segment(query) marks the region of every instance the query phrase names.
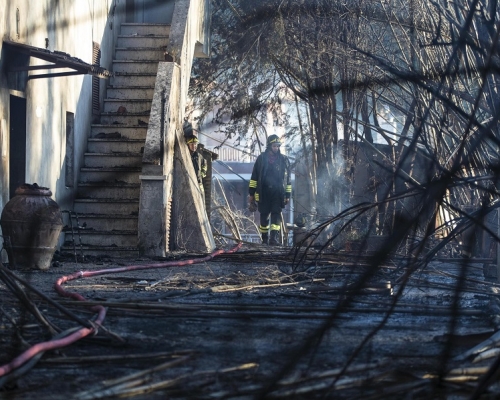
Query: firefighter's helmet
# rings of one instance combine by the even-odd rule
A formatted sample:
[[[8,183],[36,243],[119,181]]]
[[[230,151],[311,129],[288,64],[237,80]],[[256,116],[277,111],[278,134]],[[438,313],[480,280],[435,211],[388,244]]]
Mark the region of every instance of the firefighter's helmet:
[[[191,136],[186,138],[186,142],[187,144],[194,143],[198,143],[199,141],[197,137],[195,136]]]
[[[274,135],[270,135],[267,139],[267,146],[271,146],[273,144],[277,144],[281,145],[281,141],[279,137],[277,135],[273,134]]]

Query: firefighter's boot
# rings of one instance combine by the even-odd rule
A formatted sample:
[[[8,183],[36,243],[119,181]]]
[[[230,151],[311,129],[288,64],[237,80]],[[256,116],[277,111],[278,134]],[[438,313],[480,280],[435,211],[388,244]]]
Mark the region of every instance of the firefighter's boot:
[[[276,230],[271,230],[270,235],[269,245],[271,246],[275,246],[280,245],[280,231]]]
[[[262,244],[267,245],[268,245],[269,239],[269,235],[266,231],[266,233],[261,233],[262,243]]]

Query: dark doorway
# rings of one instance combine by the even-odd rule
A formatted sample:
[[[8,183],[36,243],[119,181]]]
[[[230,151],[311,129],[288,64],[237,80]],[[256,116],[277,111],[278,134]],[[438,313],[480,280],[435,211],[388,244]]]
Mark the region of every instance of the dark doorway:
[[[65,170],[65,186],[70,187],[74,187],[74,152],[75,148],[74,143],[75,141],[74,136],[75,118],[74,113],[68,112],[66,114],[66,147]]]
[[[9,193],[11,199],[15,194],[16,188],[25,183],[26,175],[25,176],[26,162],[26,99],[11,95],[10,98],[10,135],[9,158]]]
[[[173,0],[126,0],[126,22],[130,22],[150,24],[171,24],[175,1]]]

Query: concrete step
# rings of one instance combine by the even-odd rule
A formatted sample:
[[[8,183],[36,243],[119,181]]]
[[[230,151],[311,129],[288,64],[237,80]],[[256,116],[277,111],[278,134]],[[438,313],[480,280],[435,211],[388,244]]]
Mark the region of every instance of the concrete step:
[[[139,208],[140,186],[140,176],[142,164],[142,155],[156,79],[158,61],[163,61],[166,48],[168,44],[170,27],[162,24],[147,24],[123,23],[121,27],[121,33],[118,37],[112,69],[114,74],[107,89],[103,111],[100,116],[100,123],[92,125],[87,151],[84,155],[84,166],[80,171],[80,180],[77,190],[77,197],[74,202],[74,210],[78,215],[78,225],[87,229],[80,229],[76,232],[65,232],[66,244],[60,249],[71,254],[82,252],[87,256],[126,257],[135,257],[139,255],[138,247],[137,218]]]
[[[75,225],[73,229],[73,234],[77,234],[79,231],[86,230],[109,231],[117,230],[124,231],[122,230],[131,231],[137,231],[138,218],[137,216],[129,215],[130,216],[115,214],[78,214],[78,225],[83,228],[79,229]],[[65,228],[64,231],[66,235],[71,234],[71,228]]]
[[[109,125],[114,125],[119,127],[124,125],[129,126],[135,125],[136,126],[147,127],[149,120],[149,113],[145,114],[139,113],[134,113],[128,112],[125,114],[119,114],[115,112],[111,113],[101,113],[100,119],[102,124]]]
[[[115,200],[117,199],[80,199],[76,198],[74,202],[74,211],[79,214],[110,214],[133,215],[138,215],[139,203],[138,199],[131,200],[127,199]]]
[[[80,245],[80,239],[83,246],[103,246],[110,247],[108,246],[119,247],[137,247],[138,243],[138,236],[137,231],[109,231],[87,230],[81,230],[77,236],[73,239],[72,235],[65,235],[65,241],[64,245],[68,246],[73,244],[76,239],[76,246]]]
[[[112,137],[124,139],[139,139],[146,140],[147,128],[148,127],[135,125],[136,126],[109,125],[93,124],[91,128],[91,138],[110,138]]]
[[[111,86],[107,88],[106,97],[108,99],[124,99],[128,100],[135,99],[140,99],[142,100],[147,99],[152,100],[154,93],[154,86],[150,87],[141,87],[137,86],[133,87],[125,86]]]
[[[115,60],[139,60],[143,62],[147,60],[161,61],[165,61],[165,54],[166,48],[148,49],[150,48],[115,48]]]
[[[121,73],[128,73],[145,74],[152,73],[156,74],[158,69],[158,61],[153,61],[149,60],[145,61],[129,60],[118,60],[114,59],[113,62],[113,71]]]
[[[137,247],[99,246],[80,246],[77,239],[75,246],[70,244],[62,246],[60,250],[63,255],[67,257],[72,257],[76,253],[78,257],[81,257],[82,251],[85,256],[100,258],[125,259],[135,258],[139,257],[139,251]]]
[[[142,153],[84,153],[84,167],[102,167],[106,168],[113,167],[142,167]]]
[[[92,198],[96,199],[100,198],[125,199],[138,199],[140,194],[140,183],[123,183],[93,182],[79,182],[77,189],[77,195],[79,199]]]
[[[168,46],[169,40],[169,35],[119,35],[117,38],[116,48],[154,48],[156,49],[161,48],[164,50]]]
[[[88,138],[88,153],[141,153],[143,150],[145,141],[141,139],[102,139]]]
[[[159,35],[159,36],[163,35],[168,36],[170,32],[170,25],[160,24],[154,24],[132,23],[122,23],[120,29],[120,34],[123,35]]]
[[[91,182],[130,183],[140,183],[139,176],[141,172],[141,167],[131,168],[133,167],[125,168],[121,167],[109,168],[89,168],[83,167],[80,171],[80,181],[83,183]]]
[[[156,80],[156,73],[144,74],[131,73],[121,72],[115,72],[114,76],[111,78],[110,83],[112,86],[125,87],[152,87],[154,88]]]
[[[108,98],[104,100],[104,113],[117,113],[125,115],[131,113],[146,114],[150,113],[152,101],[152,97],[149,99],[110,99]]]

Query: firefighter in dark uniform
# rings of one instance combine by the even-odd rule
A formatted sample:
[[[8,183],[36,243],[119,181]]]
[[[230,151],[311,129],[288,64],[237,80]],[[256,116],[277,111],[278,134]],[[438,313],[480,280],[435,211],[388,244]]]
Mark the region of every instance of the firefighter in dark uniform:
[[[279,245],[281,237],[280,233],[282,218],[282,209],[288,204],[291,194],[292,189],[291,184],[290,163],[287,157],[280,153],[280,149],[281,141],[277,135],[271,135],[267,140],[267,147],[265,151],[259,155],[254,165],[249,186],[249,211],[256,211],[258,203],[258,210],[260,214],[260,223],[259,230],[264,244],[275,245]]]
[[[196,136],[190,136],[186,138],[186,142],[189,149],[192,161],[196,176],[199,187],[203,195],[204,191],[203,184],[203,179],[207,173],[207,164],[205,158],[197,150],[199,141]]]

